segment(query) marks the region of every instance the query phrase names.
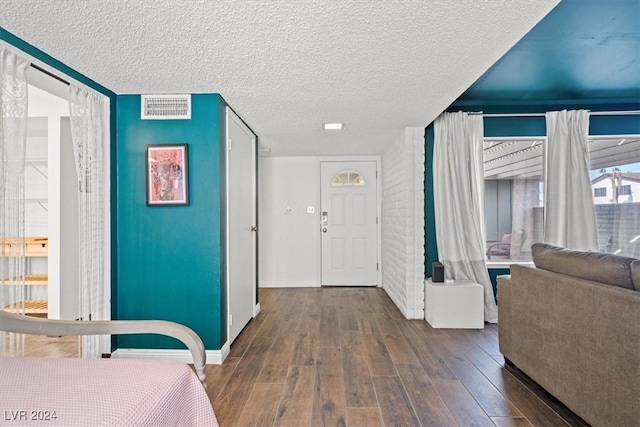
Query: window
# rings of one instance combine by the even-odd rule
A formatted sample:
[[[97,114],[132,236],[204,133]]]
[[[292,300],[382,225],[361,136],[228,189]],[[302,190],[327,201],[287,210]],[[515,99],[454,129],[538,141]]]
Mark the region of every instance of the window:
[[[594,190],[594,200],[598,233],[599,250],[632,257],[640,257],[640,198],[640,141],[640,136],[636,135],[632,136],[607,136],[591,137],[589,147],[590,154],[592,186]],[[595,192],[601,188],[605,190],[604,197]]]
[[[531,261],[531,243],[542,240],[543,226],[543,193],[542,168],[543,138],[511,139],[485,139],[484,148],[485,206],[486,252],[488,261],[511,263],[515,261]]]
[[[606,187],[597,187],[599,188],[594,188],[594,197],[606,197]]]
[[[350,170],[346,170],[340,172],[333,177],[331,184],[332,187],[345,186],[365,186],[365,180],[358,172]]]
[[[487,261],[508,263],[531,260],[531,243],[543,241],[543,225],[544,209],[543,204],[542,149],[545,138],[493,138],[484,140],[485,208]],[[640,258],[640,135],[620,136],[590,136],[589,141],[592,191],[596,214],[599,251]]]

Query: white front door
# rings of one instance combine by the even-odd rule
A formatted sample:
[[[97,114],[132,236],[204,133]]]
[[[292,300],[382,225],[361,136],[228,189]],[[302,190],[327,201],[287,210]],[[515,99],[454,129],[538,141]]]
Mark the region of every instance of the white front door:
[[[321,222],[322,270],[321,285],[377,285],[377,167],[375,161],[334,161],[321,163]]]
[[[226,112],[227,138],[227,151],[228,207],[227,216],[228,236],[227,240],[228,274],[227,278],[228,298],[228,325],[229,343],[232,343],[253,316],[256,299],[256,261],[257,257],[256,244],[256,137],[231,109],[227,108]]]

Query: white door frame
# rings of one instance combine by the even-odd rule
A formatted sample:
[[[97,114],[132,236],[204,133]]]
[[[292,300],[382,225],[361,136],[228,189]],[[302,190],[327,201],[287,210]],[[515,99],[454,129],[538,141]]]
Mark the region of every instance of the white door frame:
[[[110,156],[111,142],[110,138],[111,134],[111,129],[108,130],[109,139],[104,149],[105,184],[104,205],[104,246],[103,251],[104,261],[103,265],[104,275],[104,306],[105,320],[111,320],[111,207],[110,203],[111,195],[111,179]],[[55,68],[32,56],[13,45],[0,39],[0,44],[4,47],[29,60],[32,64],[36,65],[52,75],[56,76],[65,81],[94,93],[106,99],[109,106],[107,109],[109,124],[111,111],[110,106],[111,99],[71,77],[62,71]],[[99,353],[111,353],[111,335],[102,335],[99,344]],[[60,173],[56,171],[49,170],[50,176],[53,172]],[[68,94],[64,97],[68,100]],[[61,230],[57,230],[58,236]]]
[[[222,349],[230,347],[230,314],[229,310],[230,306],[230,256],[229,245],[230,231],[229,222],[230,214],[229,191],[229,124],[230,114],[234,116],[236,120],[249,130],[253,136],[252,165],[253,174],[252,195],[254,201],[253,220],[253,224],[257,226],[257,158],[257,136],[229,106],[225,106],[225,137],[224,141],[225,165],[225,192],[226,196],[225,217],[225,255],[226,275],[225,279],[226,283],[226,325],[227,339]],[[254,282],[252,297],[253,297],[253,318],[260,312],[260,304],[256,302],[257,275],[258,271],[257,260],[257,231],[252,234],[254,258],[253,272]]]
[[[318,157],[318,173],[321,174],[321,162],[346,162],[369,161],[375,161],[378,175],[376,181],[376,215],[378,219],[376,228],[377,252],[377,262],[378,266],[376,287],[382,286],[382,282],[381,237],[382,236],[381,229],[382,220],[381,216],[382,212],[382,189],[380,184],[383,172],[382,167],[381,156],[364,156],[334,156]],[[322,240],[320,222],[318,220],[317,234],[318,232],[318,259],[317,286],[322,286]],[[322,187],[321,176],[317,179],[320,184],[317,189],[316,198],[319,201],[317,206],[320,206],[321,194],[321,185]]]

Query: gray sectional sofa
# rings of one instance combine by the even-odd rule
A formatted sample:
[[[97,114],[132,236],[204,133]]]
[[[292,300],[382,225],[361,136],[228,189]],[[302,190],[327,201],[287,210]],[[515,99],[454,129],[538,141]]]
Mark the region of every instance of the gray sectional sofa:
[[[513,364],[591,425],[612,427],[640,426],[640,260],[605,253],[574,251],[537,243],[532,246],[535,267],[511,265],[511,275],[498,277],[499,319],[498,325],[500,349],[508,363]]]

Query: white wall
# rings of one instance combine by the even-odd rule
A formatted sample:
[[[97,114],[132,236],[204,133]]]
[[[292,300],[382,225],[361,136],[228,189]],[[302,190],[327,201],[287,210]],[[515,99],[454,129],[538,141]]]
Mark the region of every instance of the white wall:
[[[59,250],[55,249],[53,237],[59,233],[55,226],[52,228],[51,215],[61,204],[51,199],[50,186],[58,180],[60,166],[56,159],[51,160],[51,150],[60,145],[60,117],[70,114],[67,100],[54,95],[30,84],[28,88],[28,126],[26,152],[25,183],[25,236],[32,237],[49,236],[49,256],[29,258],[27,262],[29,266],[28,271],[32,274],[48,274],[48,286],[28,286],[28,298],[35,300],[48,300],[49,318],[59,319],[60,309],[60,281],[56,274],[59,268]],[[70,296],[77,308],[77,292]],[[75,166],[72,162],[72,173],[75,173]],[[77,224],[77,210],[74,214]],[[73,163],[73,152],[70,159]],[[33,76],[29,75],[29,82]],[[75,270],[77,276],[77,265]]]
[[[320,162],[325,161],[381,161],[378,156],[320,157],[259,157],[259,287],[316,287],[321,285],[320,210]],[[307,207],[313,207],[314,213],[307,213]],[[378,249],[378,260],[381,253]]]
[[[406,128],[404,132],[385,153],[382,158],[382,281],[383,287],[404,315],[408,318],[424,318],[424,207],[424,128]]]
[[[28,124],[25,157],[25,214],[25,237],[35,237],[48,236],[48,217],[47,210],[48,188],[48,164],[47,160],[48,140],[48,117],[29,117]]]
[[[318,157],[259,157],[259,283],[261,287],[319,286],[320,246],[319,212],[320,198],[320,163]],[[307,214],[307,206],[314,206],[314,214]],[[291,213],[286,213],[287,207],[291,208]]]
[[[320,213],[320,161],[326,159],[318,157],[259,157],[259,282],[261,287],[320,286]],[[407,318],[424,318],[424,128],[407,128],[382,157],[381,185],[382,209],[382,283],[385,290]],[[307,214],[307,206],[314,206],[314,214]],[[291,207],[291,213],[287,214],[287,207]]]

